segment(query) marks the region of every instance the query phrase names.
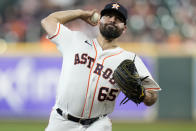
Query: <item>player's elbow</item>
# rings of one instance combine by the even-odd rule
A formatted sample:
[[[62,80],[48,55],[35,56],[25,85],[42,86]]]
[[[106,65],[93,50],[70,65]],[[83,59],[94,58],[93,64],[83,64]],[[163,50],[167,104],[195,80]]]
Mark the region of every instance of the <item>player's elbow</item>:
[[[47,33],[47,34],[52,35],[56,32],[57,25],[58,21],[49,15],[49,16],[41,20],[41,24],[43,28]]]
[[[56,27],[56,23],[58,23],[57,19],[52,15],[54,14],[50,14],[50,15],[46,17],[41,20],[41,24],[43,28],[47,27],[48,25],[52,26],[50,25],[55,24]]]
[[[45,22],[45,18],[41,20],[41,26],[44,27]]]
[[[144,101],[144,104],[147,106],[151,106],[156,103],[156,100],[152,100],[150,101]]]
[[[146,91],[146,95],[144,99],[144,101],[143,101],[146,106],[151,106],[156,103],[157,99],[158,99],[158,95],[157,92],[153,91]]]
[[[48,22],[48,17],[45,17],[45,18],[41,20],[41,24],[43,28],[45,28]]]
[[[41,20],[41,24],[42,28],[47,32],[45,33],[50,33],[48,31],[50,27],[49,28],[48,21],[47,17]]]

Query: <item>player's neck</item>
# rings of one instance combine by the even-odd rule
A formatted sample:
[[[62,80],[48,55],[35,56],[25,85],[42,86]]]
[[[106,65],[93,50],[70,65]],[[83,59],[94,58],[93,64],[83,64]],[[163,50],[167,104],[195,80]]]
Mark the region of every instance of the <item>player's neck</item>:
[[[105,50],[115,48],[117,47],[117,43],[115,39],[110,41],[111,40],[106,40],[103,36],[99,35],[98,34],[97,40],[102,49]]]

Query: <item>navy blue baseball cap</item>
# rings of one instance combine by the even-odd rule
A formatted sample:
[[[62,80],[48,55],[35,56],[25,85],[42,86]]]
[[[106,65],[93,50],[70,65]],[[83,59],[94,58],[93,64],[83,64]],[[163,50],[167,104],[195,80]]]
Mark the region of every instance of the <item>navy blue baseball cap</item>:
[[[107,4],[101,12],[101,17],[105,15],[106,14],[107,14],[111,12],[115,12],[116,13],[121,17],[122,17],[124,21],[123,21],[126,25],[127,17],[127,9],[121,5],[122,4],[112,2],[112,3]]]

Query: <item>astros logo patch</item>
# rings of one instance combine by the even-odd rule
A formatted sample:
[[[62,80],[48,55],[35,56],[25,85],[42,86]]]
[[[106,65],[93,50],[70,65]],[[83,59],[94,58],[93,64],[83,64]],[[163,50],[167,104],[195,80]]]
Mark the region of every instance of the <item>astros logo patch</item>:
[[[112,8],[114,8],[118,10],[118,9],[120,6],[116,3],[112,5]]]

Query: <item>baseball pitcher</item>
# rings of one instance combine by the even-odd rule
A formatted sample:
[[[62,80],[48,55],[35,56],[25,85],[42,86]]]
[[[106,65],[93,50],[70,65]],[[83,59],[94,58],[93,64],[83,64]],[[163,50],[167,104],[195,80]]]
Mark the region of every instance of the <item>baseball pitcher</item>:
[[[49,123],[46,131],[112,131],[112,124],[107,115],[113,112],[116,99],[121,90],[126,96],[122,103],[123,104],[130,100],[138,104],[142,102],[148,106],[153,105],[157,99],[157,93],[160,89],[159,85],[154,80],[149,72],[139,57],[132,52],[128,52],[117,46],[116,41],[120,36],[126,32],[127,12],[126,8],[118,3],[108,3],[98,16],[96,10],[71,10],[54,12],[42,20],[41,23],[47,33],[50,40],[55,43],[58,49],[61,53],[63,57],[63,61],[61,74],[57,90],[56,102],[51,113]],[[80,31],[73,31],[66,27],[66,23],[73,21],[76,19],[80,19],[93,26],[99,26],[99,33],[96,38],[92,39]]]

